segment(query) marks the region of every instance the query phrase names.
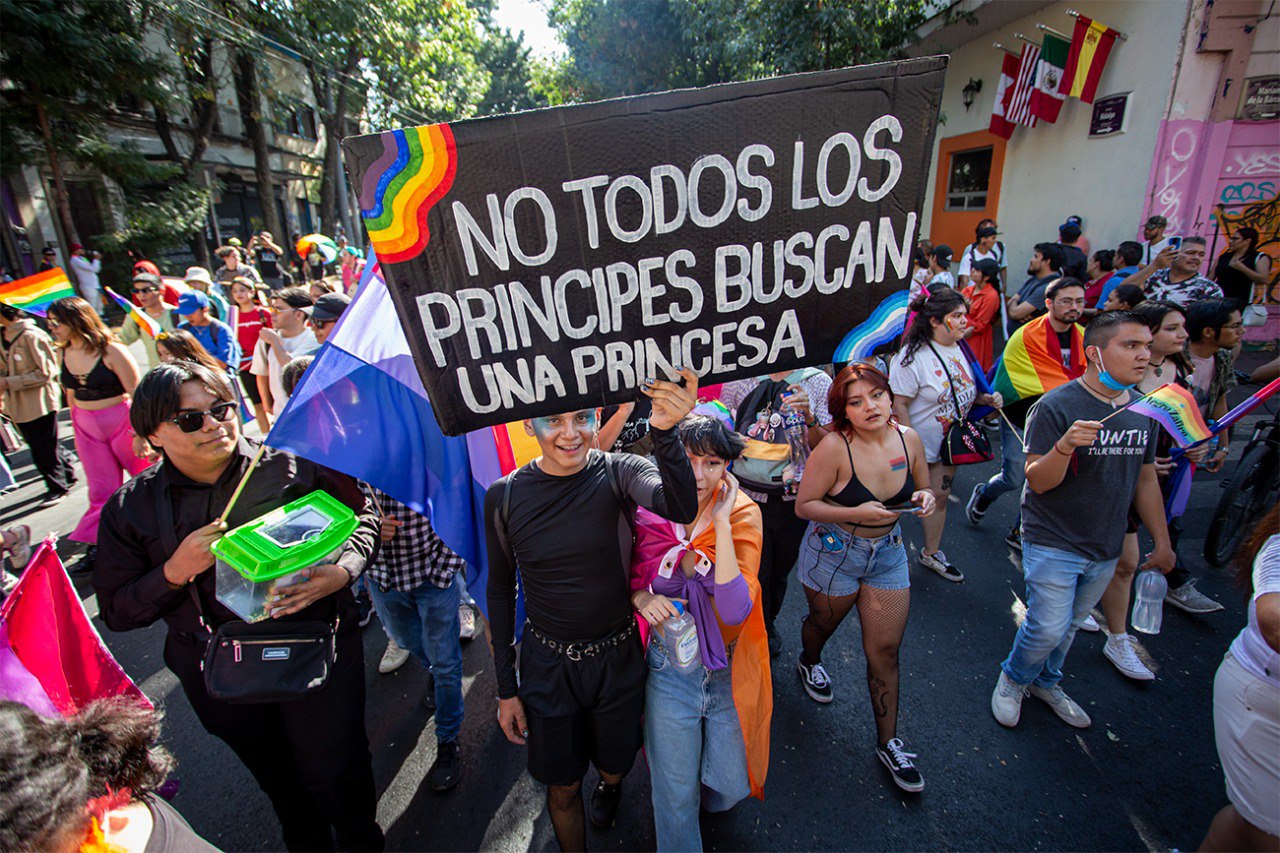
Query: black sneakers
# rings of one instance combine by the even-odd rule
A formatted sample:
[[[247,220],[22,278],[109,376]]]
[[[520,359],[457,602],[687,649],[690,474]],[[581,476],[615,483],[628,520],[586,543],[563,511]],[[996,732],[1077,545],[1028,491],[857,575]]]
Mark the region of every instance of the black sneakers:
[[[431,790],[436,793],[447,792],[456,786],[460,780],[461,773],[460,750],[457,741],[438,742],[437,755],[427,774],[427,781]]]
[[[591,795],[589,813],[592,825],[597,829],[607,829],[615,824],[621,796],[621,784],[609,785],[600,780]]]
[[[915,767],[913,760],[918,755],[904,751],[902,739],[893,738],[884,745],[877,747],[876,752],[878,757],[890,772],[896,785],[904,791],[913,792],[918,792],[924,789],[924,782],[921,774]]]
[[[803,687],[808,696],[816,702],[823,704],[831,703],[833,697],[833,691],[830,677],[820,662],[811,666],[804,664],[802,660],[797,660],[797,670],[801,678]]]

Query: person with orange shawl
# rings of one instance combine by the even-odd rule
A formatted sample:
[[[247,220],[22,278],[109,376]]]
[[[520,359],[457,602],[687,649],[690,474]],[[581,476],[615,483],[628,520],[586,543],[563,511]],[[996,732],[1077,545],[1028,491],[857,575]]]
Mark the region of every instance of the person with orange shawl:
[[[647,640],[648,679],[646,686],[644,737],[650,771],[658,850],[702,851],[698,808],[725,812],[749,794],[762,799],[768,760],[772,699],[770,663],[758,576],[763,526],[758,505],[741,491],[726,467],[740,455],[746,441],[713,416],[690,416],[676,428],[698,481],[699,512],[687,528],[639,508],[635,522],[636,543],[631,566],[632,599]],[[659,629],[665,620],[677,615],[675,601],[684,602],[696,625],[701,666],[683,673],[670,660]]]

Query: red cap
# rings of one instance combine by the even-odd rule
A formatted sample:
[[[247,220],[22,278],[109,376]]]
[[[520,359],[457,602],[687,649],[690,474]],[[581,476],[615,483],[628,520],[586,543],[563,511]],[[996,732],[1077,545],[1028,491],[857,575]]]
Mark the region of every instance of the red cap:
[[[78,243],[72,243],[69,247],[69,251],[73,253],[77,251],[81,251],[84,247]]]

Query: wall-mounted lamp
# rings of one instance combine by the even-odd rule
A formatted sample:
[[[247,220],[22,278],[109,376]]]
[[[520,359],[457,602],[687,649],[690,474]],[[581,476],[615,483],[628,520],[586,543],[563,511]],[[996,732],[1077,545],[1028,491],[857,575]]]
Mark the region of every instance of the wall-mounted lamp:
[[[975,98],[976,93],[980,92],[982,87],[982,80],[971,78],[962,90],[963,103],[966,111],[970,108]]]

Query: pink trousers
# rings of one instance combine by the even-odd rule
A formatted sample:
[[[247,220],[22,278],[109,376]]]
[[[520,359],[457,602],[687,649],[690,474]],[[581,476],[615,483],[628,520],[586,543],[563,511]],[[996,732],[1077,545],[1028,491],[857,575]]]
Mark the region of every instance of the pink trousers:
[[[72,420],[76,449],[84,469],[88,486],[89,508],[69,537],[73,541],[96,544],[100,512],[107,501],[129,476],[135,475],[148,467],[149,462],[134,455],[129,430],[129,403],[123,402],[104,410],[90,411],[78,407],[72,409]]]

